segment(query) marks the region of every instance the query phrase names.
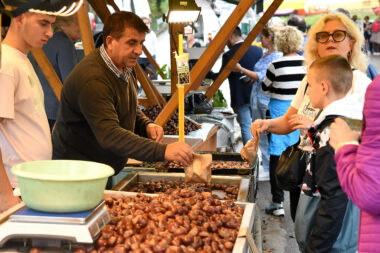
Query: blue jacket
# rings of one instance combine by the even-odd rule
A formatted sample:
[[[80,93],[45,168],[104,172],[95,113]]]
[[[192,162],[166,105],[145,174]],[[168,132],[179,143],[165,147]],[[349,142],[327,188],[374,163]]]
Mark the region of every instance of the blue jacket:
[[[250,104],[250,99],[252,87],[252,84],[244,84],[240,79],[243,75],[238,72],[231,72],[228,77],[230,89],[231,103],[231,107],[240,106],[246,104]],[[256,46],[250,46],[250,47],[242,58],[239,62],[242,67],[251,70],[253,70],[256,63],[259,61],[263,54],[261,48]],[[230,50],[223,54],[222,65],[219,73],[208,74],[207,77],[212,79],[216,79],[216,78],[223,69],[224,67],[232,57],[243,42],[239,42],[230,48]]]
[[[48,40],[47,44],[42,47],[44,51],[51,64],[60,80],[63,83],[71,72],[78,62],[78,59],[74,44],[67,36],[64,32],[55,32],[52,38]],[[48,119],[53,120],[57,119],[57,114],[59,106],[59,102],[49,84],[45,76],[42,72],[34,58],[30,53],[29,58],[34,68],[42,86],[44,93],[44,97],[45,109]]]

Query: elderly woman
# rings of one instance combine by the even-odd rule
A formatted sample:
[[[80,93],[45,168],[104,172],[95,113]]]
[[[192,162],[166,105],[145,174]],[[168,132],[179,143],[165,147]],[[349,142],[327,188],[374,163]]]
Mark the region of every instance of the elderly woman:
[[[379,165],[380,161],[380,136],[378,133],[380,129],[380,105],[379,101],[380,91],[380,75],[372,83],[368,88],[363,111],[363,122],[364,120],[360,146],[358,142],[359,135],[350,129],[346,122],[341,119],[336,119],[336,123],[332,124],[330,135],[330,144],[335,150],[335,160],[337,164],[336,170],[340,181],[341,187],[348,196],[360,209],[359,253],[366,252],[380,252],[380,186],[380,169]]]
[[[323,17],[313,25],[308,34],[309,39],[306,44],[305,49],[305,60],[304,65],[309,66],[314,60],[325,56],[337,54],[346,58],[353,68],[353,84],[349,93],[355,95],[362,105],[364,104],[364,95],[368,85],[371,81],[364,73],[366,69],[366,58],[361,49],[364,41],[362,35],[357,27],[348,17],[341,13],[328,14]],[[251,127],[257,129],[261,132],[267,131],[271,133],[280,134],[287,134],[297,129],[301,129],[300,134],[300,143],[299,148],[305,151],[312,151],[311,145],[304,129],[313,123],[319,113],[318,109],[312,108],[309,97],[306,93],[307,86],[305,77],[300,85],[294,98],[289,108],[284,116],[275,119],[267,120],[256,120]],[[294,221],[300,191],[290,192],[290,201],[291,215]],[[300,161],[300,165],[306,169],[305,161]]]
[[[276,48],[283,53],[283,57],[278,58],[268,65],[266,76],[261,85],[263,93],[269,94],[270,100],[268,107],[270,116],[273,119],[283,116],[288,108],[306,72],[303,66],[304,57],[296,54],[302,50],[303,36],[295,27],[287,26],[280,29],[276,37]],[[270,173],[270,179],[272,198],[272,204],[265,208],[266,213],[272,214],[276,216],[284,216],[283,204],[284,198],[284,193],[277,185],[275,173],[281,153],[289,146],[293,145],[298,141],[299,135],[298,130],[286,135],[271,134],[269,143],[270,165],[269,163]]]
[[[267,68],[270,63],[275,60],[279,58],[283,55],[282,52],[277,51],[275,44],[276,39],[275,32],[277,28],[273,26],[266,26],[262,29],[260,40],[262,44],[263,48],[267,49],[267,51],[259,61],[255,65],[253,71],[242,67],[238,62],[232,71],[239,72],[249,77],[253,82],[253,87],[251,93],[251,100],[252,120],[261,119],[265,118],[269,102],[270,96],[261,92],[261,84],[266,74]],[[269,157],[268,150],[269,142],[267,136],[261,133],[259,146],[262,156],[262,163],[264,171],[263,175],[269,176]],[[261,176],[261,172],[259,176]]]

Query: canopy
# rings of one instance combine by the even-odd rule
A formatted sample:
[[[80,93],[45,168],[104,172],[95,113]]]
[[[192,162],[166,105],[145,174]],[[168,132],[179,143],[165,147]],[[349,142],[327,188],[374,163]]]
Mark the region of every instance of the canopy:
[[[380,4],[380,0],[287,0],[283,2],[275,13],[275,15],[282,15],[286,14],[295,13],[295,12],[300,15],[305,15],[325,13],[332,11],[338,8],[343,8],[347,10],[353,10],[373,8],[378,8]],[[271,0],[265,0],[264,3],[264,10],[266,10],[272,2]]]

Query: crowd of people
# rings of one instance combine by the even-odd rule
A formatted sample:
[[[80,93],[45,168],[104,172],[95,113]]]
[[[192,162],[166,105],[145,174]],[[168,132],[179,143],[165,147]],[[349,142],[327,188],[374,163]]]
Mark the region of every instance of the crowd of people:
[[[305,153],[302,159],[296,161],[305,172],[303,182],[290,192],[290,213],[295,225],[295,234],[301,252],[380,252],[380,186],[380,170],[378,166],[380,145],[379,123],[380,109],[378,99],[380,92],[380,76],[372,81],[365,73],[368,67],[364,48],[380,52],[380,33],[374,29],[374,23],[380,22],[380,16],[371,24],[366,16],[362,31],[349,16],[339,12],[323,15],[306,33],[306,22],[299,16],[291,16],[286,26],[265,26],[260,35],[261,47],[251,46],[228,77],[231,93],[231,106],[236,113],[244,144],[252,138],[251,129],[261,133],[259,147],[261,151],[264,170],[269,173],[273,203],[264,210],[268,213],[278,216],[284,216],[284,191],[279,187],[275,174],[281,154],[286,148],[299,142],[298,149]],[[0,77],[0,188],[0,212],[19,202],[12,194],[12,188],[18,187],[17,180],[10,172],[10,167],[25,161],[53,159],[81,159],[109,164],[119,173],[128,157],[151,161],[171,160],[188,166],[193,160],[192,149],[185,143],[162,144],[163,129],[145,117],[137,105],[137,81],[133,69],[142,53],[142,45],[150,33],[150,20],[128,12],[113,13],[104,24],[103,44],[79,63],[73,45],[80,37],[76,16],[65,18],[39,13],[26,12],[13,17],[2,45]],[[32,48],[43,48],[64,86],[59,103],[38,66],[28,54]],[[221,71],[244,41],[238,26],[228,38],[227,45],[229,49],[223,56]],[[362,121],[361,133],[356,132],[346,123],[346,119]],[[190,26],[188,37],[190,47],[196,46],[191,39],[194,32]],[[209,72],[208,77],[215,79],[219,74]],[[51,28],[55,22],[55,34]]]
[[[261,118],[254,121],[251,128],[261,133],[266,132],[270,133],[270,142],[276,142],[277,146],[285,143],[280,140],[276,140],[276,136],[283,136],[296,133],[298,137],[282,146],[280,153],[299,140],[298,149],[303,151],[303,158],[295,161],[305,172],[302,184],[298,185],[297,190],[290,191],[290,212],[294,223],[296,239],[301,252],[365,252],[380,252],[378,237],[380,233],[380,204],[374,195],[378,193],[379,171],[375,166],[377,159],[375,149],[380,143],[376,141],[376,112],[375,102],[376,87],[380,81],[379,77],[373,81],[365,75],[368,65],[363,47],[365,38],[359,28],[349,16],[339,12],[325,15],[308,30],[302,61],[306,71],[298,81],[294,93],[281,91],[282,97],[286,94],[291,102],[276,110],[277,115],[273,112],[275,108],[268,106],[270,119]],[[273,204],[266,208],[266,212],[275,215],[284,215],[282,190],[278,188],[275,175],[276,165],[272,165],[272,157],[275,162],[278,158],[272,155],[269,147],[270,159],[270,180]],[[271,88],[276,92],[270,93],[271,100],[282,98],[275,93],[280,91],[271,80],[275,78],[274,67],[282,59],[280,58],[271,63],[267,69],[266,79],[262,82],[262,91],[267,92]],[[353,131],[341,118],[358,120],[362,121],[362,134]],[[295,64],[287,63],[277,68],[294,68]],[[285,36],[278,31],[275,40],[283,40]],[[377,189],[370,193],[365,183]],[[370,128],[368,124],[370,120],[374,121]],[[292,74],[292,70],[287,70],[286,74]],[[283,58],[287,55],[282,48]],[[277,30],[287,30],[286,26]],[[295,87],[288,84],[287,89]],[[282,82],[288,79],[280,78]],[[286,112],[280,112],[288,107]]]

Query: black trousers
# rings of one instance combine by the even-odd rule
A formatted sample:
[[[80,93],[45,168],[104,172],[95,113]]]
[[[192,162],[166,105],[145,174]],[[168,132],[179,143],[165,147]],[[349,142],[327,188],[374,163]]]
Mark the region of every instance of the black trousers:
[[[291,191],[289,191],[290,197],[290,209],[291,217],[293,221],[294,222],[295,222],[295,218],[297,209],[298,203],[300,196],[301,189],[299,187],[295,190]]]
[[[270,182],[272,198],[272,202],[276,203],[280,203],[284,201],[284,192],[278,186],[275,174],[276,168],[277,168],[280,156],[270,155],[269,167],[270,171]]]

